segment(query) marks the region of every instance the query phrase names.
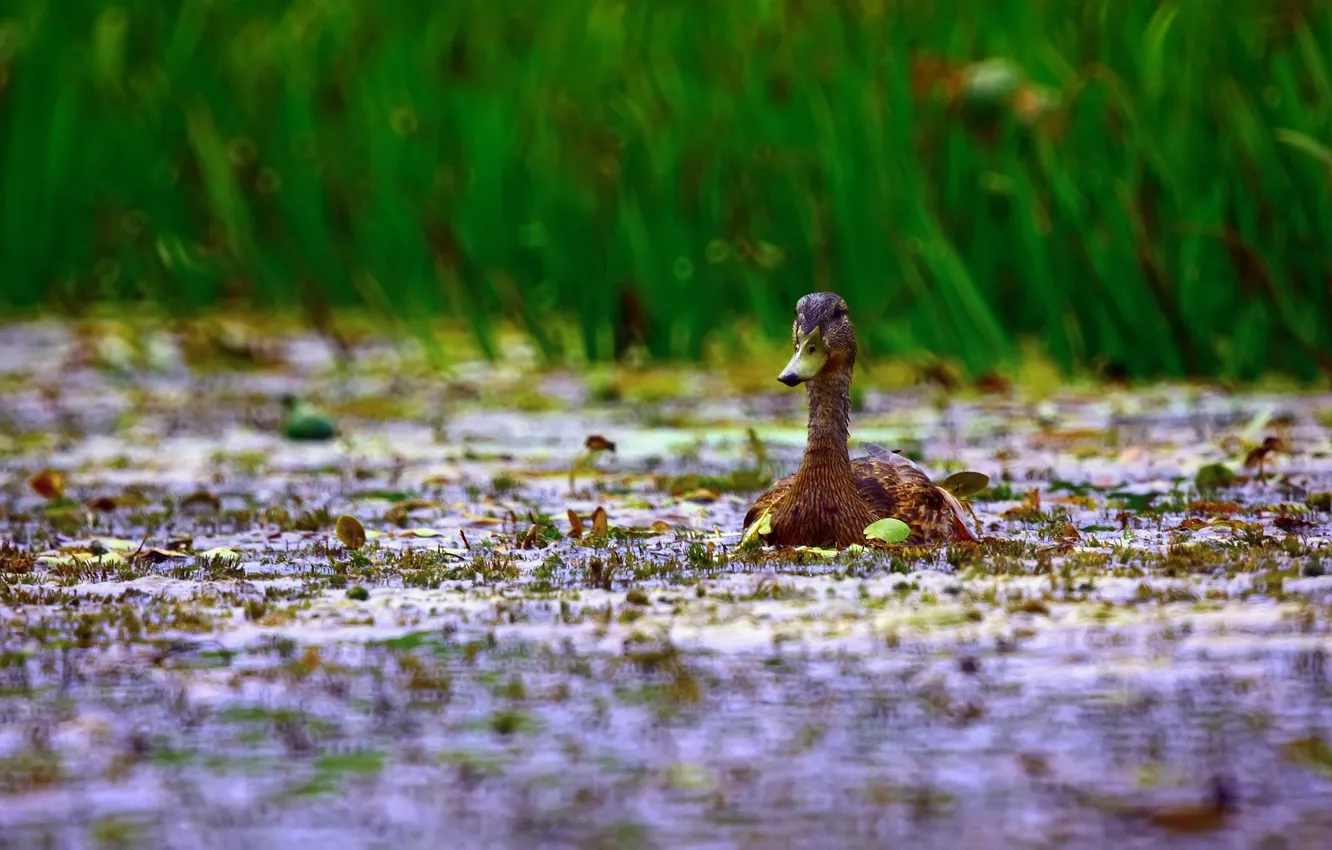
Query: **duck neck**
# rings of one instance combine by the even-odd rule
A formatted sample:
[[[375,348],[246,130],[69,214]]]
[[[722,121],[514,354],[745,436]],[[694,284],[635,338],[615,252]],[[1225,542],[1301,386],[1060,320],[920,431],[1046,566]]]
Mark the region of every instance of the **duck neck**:
[[[804,485],[834,484],[839,485],[853,478],[848,449],[850,405],[851,363],[841,368],[824,372],[807,383],[809,410],[807,445],[797,476]]]

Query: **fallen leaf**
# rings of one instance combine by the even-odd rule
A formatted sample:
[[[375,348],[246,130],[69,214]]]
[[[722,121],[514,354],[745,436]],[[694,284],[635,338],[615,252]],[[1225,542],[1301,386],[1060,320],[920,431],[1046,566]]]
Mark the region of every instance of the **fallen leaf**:
[[[910,527],[905,523],[895,518],[887,517],[872,523],[864,529],[863,533],[867,538],[880,540],[887,543],[894,544],[903,542],[911,535]]]
[[[461,515],[467,519],[471,520],[474,527],[492,526],[502,524],[503,520],[493,517],[488,517],[465,512]]]
[[[137,549],[139,544],[132,541],[115,538],[97,538],[94,543],[99,544],[106,549],[127,552]]]
[[[366,541],[365,531],[361,522],[351,515],[344,514],[338,518],[335,529],[337,538],[349,550],[356,550],[362,547]]]
[[[445,532],[437,529],[423,527],[404,531],[400,533],[400,536],[409,537],[430,538],[444,536]]]
[[[45,468],[33,476],[29,481],[30,488],[39,495],[49,500],[57,499],[63,497],[65,486],[64,476],[58,471],[50,468]]]
[[[606,539],[609,535],[609,530],[608,517],[604,507],[598,506],[592,516],[592,532],[591,536],[595,539]]]
[[[753,523],[746,531],[742,538],[742,545],[749,542],[751,539],[763,537],[772,533],[771,522],[771,510],[765,510],[758,520]]]
[[[583,526],[581,518],[573,509],[568,509],[567,513],[571,528],[567,535],[576,540],[580,540],[583,534]]]
[[[809,546],[796,546],[794,551],[811,553],[823,557],[834,557],[841,553],[836,549],[831,549]]]
[[[183,498],[181,502],[181,508],[203,507],[213,510],[219,510],[222,506],[219,498],[211,493],[203,490],[197,490],[190,493]]]
[[[606,451],[616,452],[616,444],[600,435],[591,435],[586,438],[585,445],[586,449],[593,452]]]
[[[182,560],[190,557],[188,553],[153,547],[140,550],[134,560],[141,560],[153,563],[161,563],[174,560]]]
[[[950,475],[937,485],[959,498],[965,498],[986,489],[989,485],[990,479],[987,475],[973,471],[963,471]]]

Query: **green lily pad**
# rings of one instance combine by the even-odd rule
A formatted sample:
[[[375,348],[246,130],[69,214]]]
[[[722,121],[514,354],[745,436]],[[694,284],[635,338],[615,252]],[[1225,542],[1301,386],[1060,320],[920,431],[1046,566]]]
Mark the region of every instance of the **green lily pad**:
[[[889,517],[875,522],[866,527],[863,532],[867,538],[876,539],[892,544],[900,543],[908,539],[911,533],[910,527],[900,520]]]

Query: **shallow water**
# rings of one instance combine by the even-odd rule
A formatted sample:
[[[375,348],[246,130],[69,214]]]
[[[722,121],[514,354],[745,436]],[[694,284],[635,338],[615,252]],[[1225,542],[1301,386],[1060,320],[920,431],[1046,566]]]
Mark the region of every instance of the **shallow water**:
[[[345,369],[316,338],[287,339],[273,367],[209,372],[180,355],[169,337],[134,336],[138,351],[54,324],[0,327],[0,627],[0,846],[569,847],[928,846],[1315,847],[1332,825],[1332,694],[1327,677],[1332,522],[1321,495],[1332,489],[1331,397],[1170,387],[1133,391],[1085,387],[1049,399],[868,390],[853,420],[853,438],[905,449],[938,478],[961,468],[989,474],[993,489],[971,503],[985,540],[980,547],[857,553],[738,551],[740,520],[755,494],[686,475],[723,476],[755,464],[747,429],[763,444],[768,478],[794,469],[803,443],[803,399],[794,391],[740,392],[724,373],[539,373],[517,356],[498,366],[464,364],[447,380],[387,347],[369,346]],[[336,411],[341,439],[306,445],[281,438],[277,398],[295,390]],[[1227,462],[1240,479],[1202,499],[1193,484],[1200,465]],[[340,514],[354,515],[372,535],[363,549],[347,552],[332,529]],[[569,539],[571,508],[589,530],[595,508],[606,509],[610,540]],[[570,471],[592,433],[616,442],[570,485]],[[29,479],[48,466],[63,473],[65,502],[37,493]],[[1240,461],[1269,435],[1286,442],[1257,472]],[[1214,780],[1234,791],[1234,807],[1205,807]]]

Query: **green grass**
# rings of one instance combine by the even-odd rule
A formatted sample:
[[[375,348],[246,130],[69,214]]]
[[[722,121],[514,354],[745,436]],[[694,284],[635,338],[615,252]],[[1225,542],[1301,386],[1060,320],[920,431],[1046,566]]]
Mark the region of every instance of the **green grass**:
[[[956,3],[931,0],[737,0],[728,3],[505,0],[497,3],[383,4],[360,0],[130,0],[126,3],[13,0],[0,24],[0,307],[28,310],[148,297],[176,315],[222,305],[370,308],[424,335],[440,321],[466,321],[490,351],[497,320],[528,327],[543,353],[611,357],[636,302],[646,346],[656,357],[697,357],[711,334],[746,317],[775,338],[787,333],[795,298],[828,287],[848,297],[866,348],[878,355],[939,352],[975,372],[1017,356],[1020,339],[1036,337],[1065,368],[1112,360],[1136,374],[1254,376],[1273,369],[1308,379],[1332,365],[1332,262],[1323,240],[1332,230],[1332,7],[1309,0],[1044,0]],[[1047,114],[1029,123],[984,95],[958,103],[923,73],[930,57],[949,64],[1006,58],[1053,99]],[[551,316],[568,318],[582,338],[554,332]]]

